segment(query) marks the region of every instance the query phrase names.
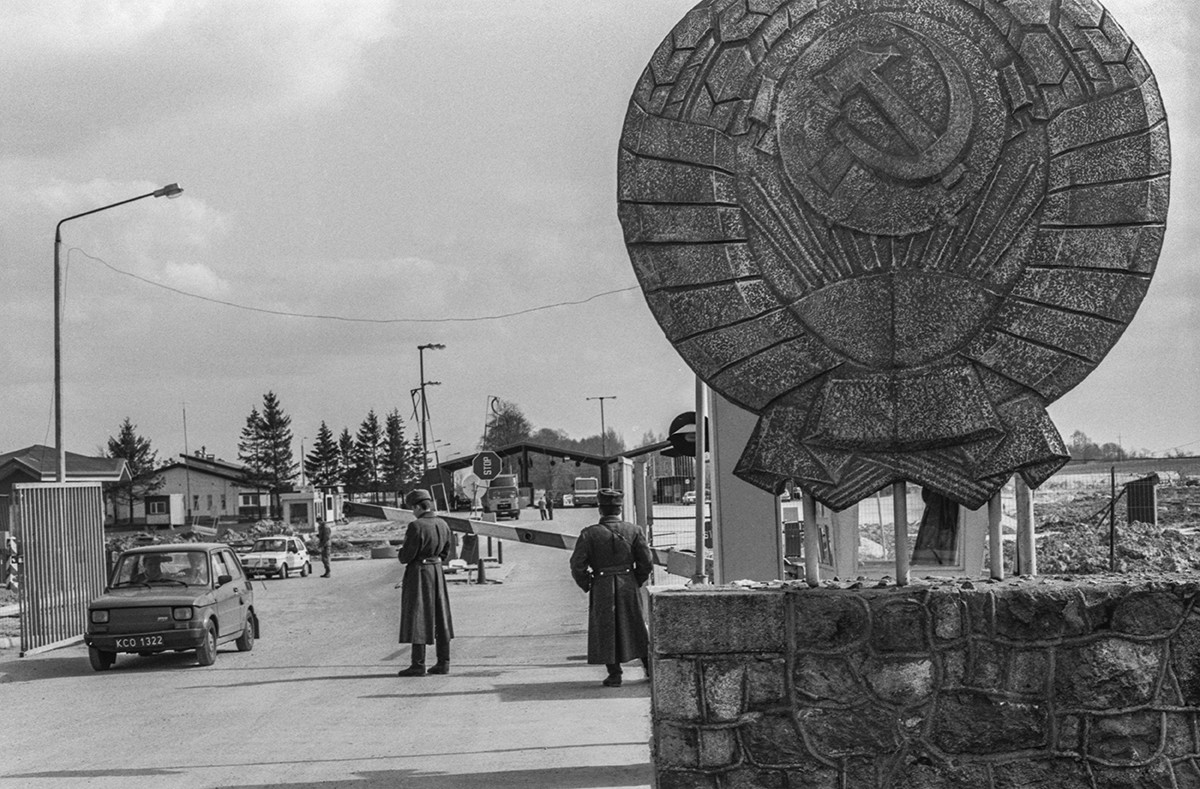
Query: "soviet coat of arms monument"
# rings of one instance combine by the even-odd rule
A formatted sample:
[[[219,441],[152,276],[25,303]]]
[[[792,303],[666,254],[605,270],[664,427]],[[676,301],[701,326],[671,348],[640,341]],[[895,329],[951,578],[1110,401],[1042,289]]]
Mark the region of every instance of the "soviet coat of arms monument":
[[[1065,464],[1067,453],[1045,407],[1081,382],[1117,341],[1148,289],[1165,232],[1170,172],[1167,122],[1151,69],[1111,15],[1092,0],[706,0],[691,11],[661,43],[633,92],[620,144],[619,212],[630,257],[652,312],[682,357],[713,390],[759,420],[737,463],[737,477],[771,492],[789,481],[832,510],[844,510],[889,485],[909,483],[973,511],[985,506],[1012,477],[1034,489]],[[1198,585],[1177,578],[1023,579],[986,585],[946,581],[862,588],[701,589],[654,596],[654,756],[659,787],[1073,787],[1200,786],[1200,612],[1192,613]]]

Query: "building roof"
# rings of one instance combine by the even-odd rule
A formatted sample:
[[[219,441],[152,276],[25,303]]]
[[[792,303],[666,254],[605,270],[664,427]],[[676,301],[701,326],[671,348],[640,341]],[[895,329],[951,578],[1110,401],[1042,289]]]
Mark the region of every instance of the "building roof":
[[[241,484],[245,484],[248,470],[246,466],[206,456],[188,455],[181,453],[176,460],[162,466],[158,472],[163,472],[173,468],[184,468],[191,473],[203,473],[229,480]]]
[[[58,451],[54,448],[36,444],[22,449],[0,454],[0,481],[21,473],[41,482],[57,482],[58,464]],[[77,454],[67,451],[65,455],[66,480],[73,482],[94,482],[109,483],[126,481],[131,478],[126,461],[120,458],[92,457]]]

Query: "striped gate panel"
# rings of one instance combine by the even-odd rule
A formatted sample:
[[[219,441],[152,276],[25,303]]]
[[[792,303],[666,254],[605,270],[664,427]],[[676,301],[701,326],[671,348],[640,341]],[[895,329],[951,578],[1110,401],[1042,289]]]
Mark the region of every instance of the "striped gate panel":
[[[22,581],[20,589],[21,656],[80,641],[85,630],[87,604],[104,589],[105,577],[103,520],[104,511],[100,484],[63,484],[27,483],[13,485],[13,500],[10,510],[22,560]]]

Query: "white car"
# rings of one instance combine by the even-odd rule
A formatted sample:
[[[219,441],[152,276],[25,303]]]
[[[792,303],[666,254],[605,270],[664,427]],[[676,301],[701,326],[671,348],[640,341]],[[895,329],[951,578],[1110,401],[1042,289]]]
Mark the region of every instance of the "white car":
[[[295,536],[277,535],[256,539],[249,552],[240,556],[243,567],[248,576],[276,576],[282,579],[293,573],[298,573],[302,578],[311,572],[312,568],[307,548],[301,539]]]
[[[682,503],[686,505],[695,504],[696,502],[696,494],[694,490],[684,492],[682,496]]]

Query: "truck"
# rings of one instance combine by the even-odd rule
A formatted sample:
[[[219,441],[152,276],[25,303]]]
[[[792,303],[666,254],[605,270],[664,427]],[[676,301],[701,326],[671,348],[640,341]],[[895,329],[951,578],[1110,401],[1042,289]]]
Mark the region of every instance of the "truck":
[[[573,506],[577,507],[586,506],[596,506],[598,502],[599,480],[595,477],[576,477],[573,483]]]
[[[519,520],[520,515],[520,499],[516,475],[499,475],[490,481],[482,497],[482,508],[485,513],[494,513],[497,520],[506,517]]]

